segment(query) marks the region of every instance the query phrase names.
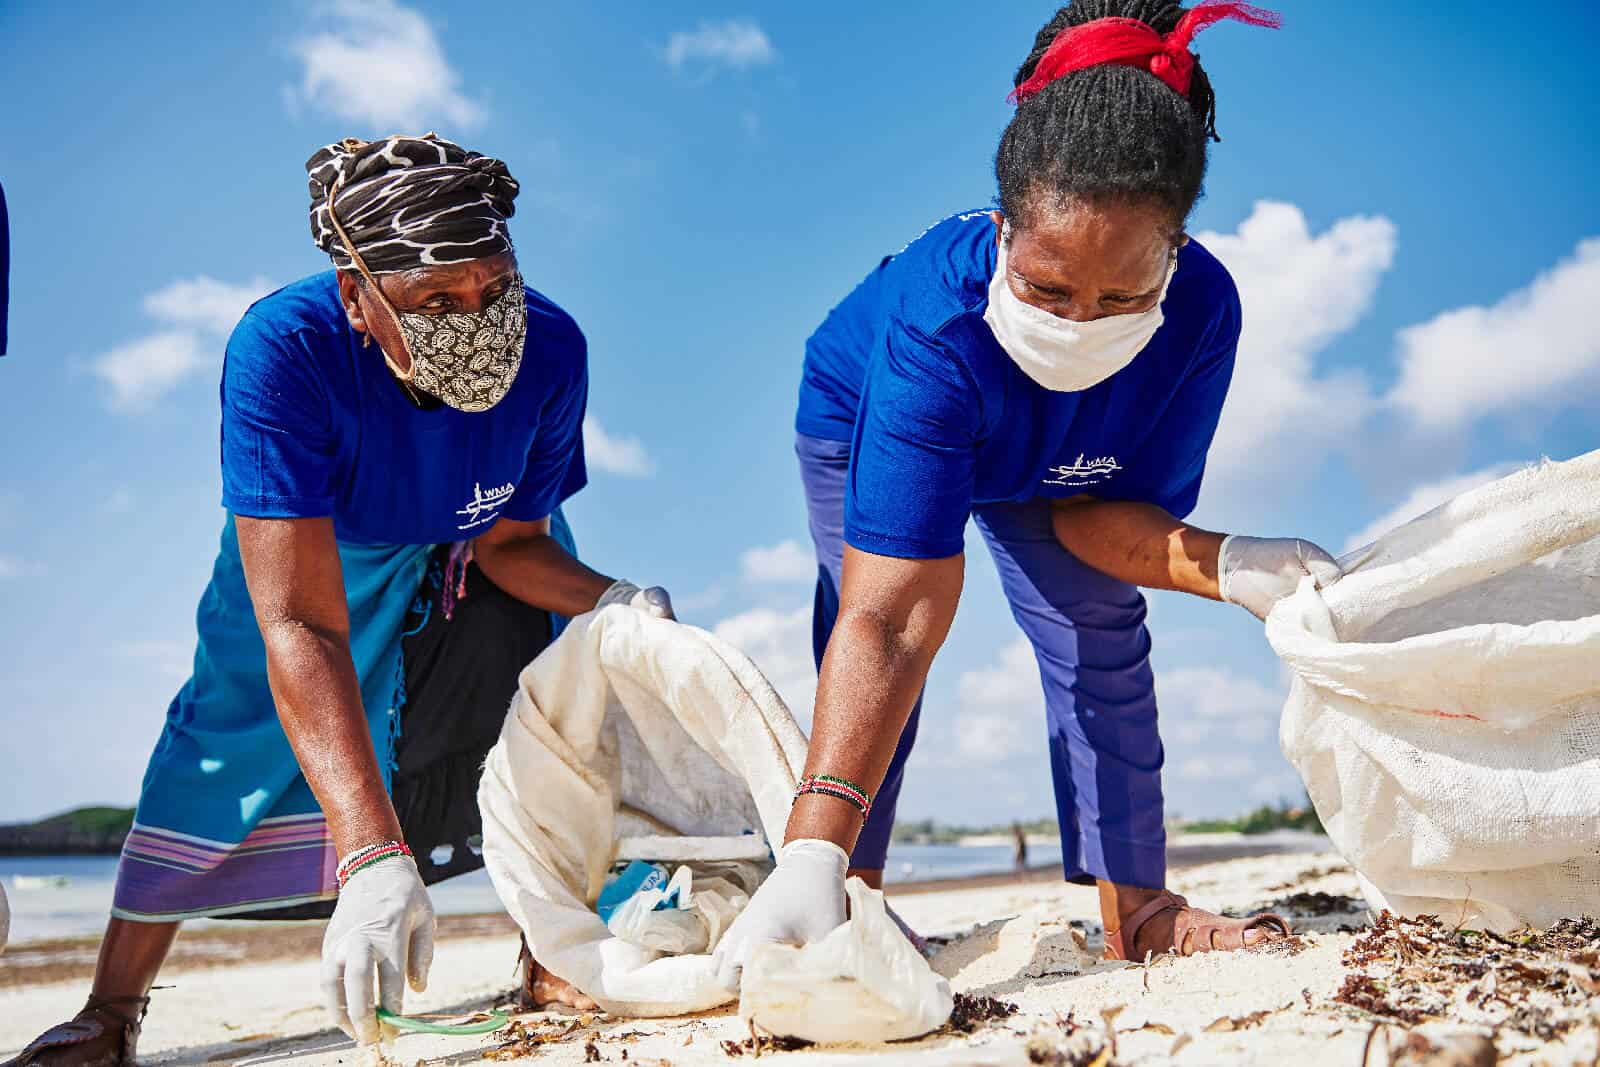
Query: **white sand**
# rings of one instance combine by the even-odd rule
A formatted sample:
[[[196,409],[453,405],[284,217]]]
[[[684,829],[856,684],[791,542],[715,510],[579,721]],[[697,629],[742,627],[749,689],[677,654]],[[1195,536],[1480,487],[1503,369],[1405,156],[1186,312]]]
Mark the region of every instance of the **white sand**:
[[[1353,935],[1322,932],[1357,919],[1345,913],[1296,923],[1309,945],[1298,954],[1233,953],[1158,961],[1150,967],[1100,962],[1095,891],[1063,884],[1022,884],[909,895],[891,901],[908,921],[925,934],[971,932],[946,948],[936,963],[958,991],[1004,997],[1020,1006],[1017,1016],[976,1033],[871,1049],[811,1049],[762,1057],[782,1067],[856,1063],[1025,1064],[1028,1034],[1065,1016],[1100,1029],[1103,1012],[1114,1008],[1120,1063],[1357,1065],[1373,1023],[1331,999],[1346,975],[1338,957]],[[315,959],[179,974],[163,980],[176,988],[159,991],[141,1043],[142,1061],[155,1066],[290,1063],[298,1067],[361,1064],[365,1057],[325,1025],[316,997]],[[746,1036],[732,1011],[687,1020],[593,1020],[562,1042],[542,1046],[534,1060],[551,1064],[582,1064],[591,1041],[605,1062],[656,1065],[729,1064],[719,1042]],[[1356,895],[1354,878],[1327,855],[1299,854],[1229,861],[1178,873],[1173,887],[1204,907],[1253,907],[1298,889]],[[510,988],[514,946],[497,939],[448,941],[440,944],[428,993],[407,1000],[408,1012],[474,1009],[489,1006]],[[77,1007],[86,991],[76,982],[0,992],[0,1060]],[[460,1064],[475,1061],[494,1039],[406,1035],[393,1050],[398,1063]],[[1600,1031],[1585,1028],[1502,1062],[1590,1063],[1600,1050]],[[1227,1021],[1268,1013],[1238,1030]],[[1449,1032],[1446,1024],[1430,1024],[1423,1032]]]

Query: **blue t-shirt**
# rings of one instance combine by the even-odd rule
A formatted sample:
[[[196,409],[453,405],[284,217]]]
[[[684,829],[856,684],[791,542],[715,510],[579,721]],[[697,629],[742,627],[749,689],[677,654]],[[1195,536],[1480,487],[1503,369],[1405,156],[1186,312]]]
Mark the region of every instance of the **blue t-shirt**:
[[[301,280],[258,301],[248,310],[228,341],[221,385],[223,506],[237,515],[262,518],[332,517],[339,541],[366,544],[433,544],[466,539],[486,531],[499,516],[526,521],[542,519],[587,483],[581,426],[587,402],[586,340],[571,317],[541,294],[526,289],[528,331],[523,361],[508,395],[484,413],[467,413],[445,406],[423,411],[411,403],[393,377],[377,344],[364,348],[339,302],[336,275],[331,271]]]
[[[996,257],[995,226],[987,210],[947,218],[881,264],[829,316],[808,341],[796,425],[800,434],[853,443],[845,510],[845,540],[860,551],[905,558],[942,558],[962,552],[964,527],[974,504],[1092,494],[1101,499],[1153,502],[1180,518],[1192,511],[1233,369],[1241,319],[1237,290],[1226,269],[1195,240],[1184,246],[1163,306],[1164,324],[1134,360],[1112,377],[1083,392],[1052,392],[1032,381],[1003,351],[983,318]]]

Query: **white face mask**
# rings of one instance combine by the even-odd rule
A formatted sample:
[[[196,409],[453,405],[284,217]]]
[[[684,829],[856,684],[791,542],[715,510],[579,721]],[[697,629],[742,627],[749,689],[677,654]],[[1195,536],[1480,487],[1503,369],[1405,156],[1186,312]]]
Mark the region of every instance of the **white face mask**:
[[[1007,257],[1009,231],[999,245],[996,267],[989,288],[989,302],[984,318],[1001,347],[1030,378],[1048,390],[1061,392],[1082,391],[1098,384],[1127,366],[1151,339],[1164,321],[1162,306],[1176,268],[1176,256],[1171,257],[1157,303],[1145,312],[1114,315],[1079,323],[1052,314],[1018,298],[1008,284]]]

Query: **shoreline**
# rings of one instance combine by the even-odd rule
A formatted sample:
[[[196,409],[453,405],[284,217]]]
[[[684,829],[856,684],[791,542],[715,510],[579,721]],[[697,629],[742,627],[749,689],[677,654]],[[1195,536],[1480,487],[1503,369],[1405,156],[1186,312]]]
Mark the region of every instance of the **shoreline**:
[[[1583,952],[1600,946],[1600,933],[1583,924],[1537,950],[1511,942],[1486,946],[1441,924],[1371,922],[1353,870],[1323,847],[1263,853],[1262,845],[1214,840],[1203,848],[1173,849],[1171,887],[1202,906],[1240,916],[1271,908],[1292,921],[1296,937],[1275,947],[1128,963],[1104,961],[1096,889],[1061,881],[1056,870],[918,885],[895,895],[896,909],[911,926],[938,938],[932,966],[960,995],[1006,1001],[919,1040],[890,1045],[820,1046],[782,1052],[782,1067],[866,1067],[874,1064],[931,1067],[1009,1067],[1032,1062],[1105,1062],[1114,1041],[1116,1061],[1143,1065],[1359,1063],[1374,1039],[1394,1050],[1472,1035],[1492,1041],[1504,1067],[1576,1067],[1600,1056],[1600,1032],[1581,995],[1583,982],[1600,979]],[[192,928],[177,943],[189,962],[166,973],[141,1041],[142,1062],[157,1067],[347,1067],[378,1062],[329,1027],[318,986],[321,923]],[[520,1037],[507,1048],[497,1036],[404,1035],[389,1052],[389,1063],[454,1067],[510,1058],[563,1067],[599,1062],[657,1067],[725,1067],[751,1034],[731,1005],[695,1015],[657,1019],[545,1012],[516,1013]],[[441,916],[439,945],[426,992],[406,994],[406,1013],[460,1015],[507,1003],[517,942],[508,917]],[[0,1036],[0,1060],[15,1052],[81,1001],[84,974],[93,961],[93,939],[36,942],[0,959]],[[49,980],[25,956],[59,956],[69,948],[84,957]],[[1493,973],[1510,998],[1474,997],[1480,972]],[[1244,847],[1255,854],[1220,860],[1218,850]]]
[[[256,921],[239,919],[183,929],[162,971],[168,975],[269,962],[300,960],[320,956],[323,923],[318,921]],[[98,933],[68,937],[13,942],[0,957],[0,992],[60,982],[87,981],[92,977],[101,937]],[[1062,881],[1059,863],[1035,865],[1020,871],[891,882],[886,890],[890,898],[1040,885]],[[1252,841],[1246,838],[1173,843],[1168,850],[1169,870],[1178,871],[1212,863],[1306,851],[1304,842]],[[516,960],[519,929],[506,913],[502,911],[438,916],[438,942],[505,939],[508,983]]]

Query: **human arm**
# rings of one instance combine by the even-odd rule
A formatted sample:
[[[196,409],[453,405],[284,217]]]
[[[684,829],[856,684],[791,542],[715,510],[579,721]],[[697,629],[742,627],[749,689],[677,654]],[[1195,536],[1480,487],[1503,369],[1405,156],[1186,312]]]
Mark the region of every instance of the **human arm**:
[[[351,652],[348,610],[332,521],[328,518],[267,519],[236,517],[241,560],[266,651],[268,680],[283,727],[303,773],[324,814],[338,855],[344,857],[363,847],[401,839],[401,831],[373,748]],[[341,892],[325,937],[321,980],[326,1006],[342,1030],[366,1044],[378,1039],[372,987],[376,976],[382,1006],[399,1013],[403,998],[402,974],[419,991],[425,987],[433,950],[434,915],[414,862],[403,858],[384,862],[354,876]]]
[[[948,633],[962,589],[964,561],[962,555],[930,560],[880,556],[845,547],[839,613],[821,667],[806,774],[825,774],[849,780],[873,795],[878,790],[935,655]],[[737,989],[741,970],[759,944],[779,942],[806,943],[823,936],[845,919],[844,882],[849,856],[864,822],[862,813],[846,801],[827,795],[805,794],[794,801],[777,867],[724,937],[715,952],[717,978],[726,989]]]

